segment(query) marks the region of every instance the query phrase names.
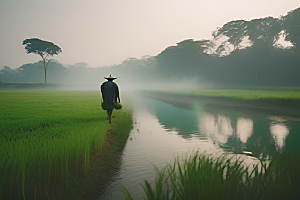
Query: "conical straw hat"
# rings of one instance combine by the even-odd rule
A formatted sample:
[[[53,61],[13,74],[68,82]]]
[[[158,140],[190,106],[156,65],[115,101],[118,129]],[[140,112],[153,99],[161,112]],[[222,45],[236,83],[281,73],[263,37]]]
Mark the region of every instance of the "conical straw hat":
[[[111,80],[118,79],[116,78],[111,76],[111,73],[109,77],[103,77],[108,80],[110,79]]]

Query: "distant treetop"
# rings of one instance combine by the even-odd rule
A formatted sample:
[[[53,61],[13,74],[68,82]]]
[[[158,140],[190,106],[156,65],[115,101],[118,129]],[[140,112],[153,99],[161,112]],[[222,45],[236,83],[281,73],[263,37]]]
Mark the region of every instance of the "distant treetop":
[[[41,40],[37,38],[33,38],[29,39],[25,39],[22,44],[25,45],[26,45],[25,48],[27,54],[32,53],[33,53],[40,55],[43,59],[44,55],[46,57],[49,55],[54,56],[52,55],[57,55],[62,52],[61,48],[51,42]]]

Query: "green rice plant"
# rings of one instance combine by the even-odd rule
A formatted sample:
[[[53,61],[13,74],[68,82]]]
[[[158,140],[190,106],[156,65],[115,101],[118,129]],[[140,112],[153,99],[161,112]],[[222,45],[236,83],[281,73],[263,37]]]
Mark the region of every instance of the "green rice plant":
[[[133,200],[133,198],[129,192],[125,187],[121,185],[121,187],[123,194],[125,200]]]
[[[300,157],[298,154],[284,153],[273,158],[268,167],[264,168],[265,172],[259,176],[255,176],[252,181],[253,181],[253,185],[256,187],[256,190],[261,191],[259,199],[300,199],[300,163],[299,159]],[[254,184],[259,182],[261,184]],[[257,187],[260,186],[260,188]]]
[[[141,184],[140,184],[142,187],[144,191],[147,198],[148,199],[167,200],[175,199],[175,195],[173,192],[171,195],[171,186],[170,184],[168,175],[166,175],[167,167],[163,168],[160,172],[156,166],[153,167],[155,167],[156,175],[154,187],[156,188],[152,189],[151,184],[146,179],[145,182],[145,186]],[[123,194],[125,200],[133,200],[133,198],[129,192],[125,187],[121,185],[122,190]]]
[[[100,150],[103,146],[107,130],[113,128],[108,122],[107,112],[100,109],[101,97],[97,91],[89,92],[69,92],[35,91],[0,90],[1,99],[0,100],[0,145],[1,149],[0,154],[0,199],[57,199],[57,197],[63,198],[70,193],[74,194],[80,190],[79,178],[89,172],[89,164],[91,156],[94,152]],[[124,114],[115,111],[113,121],[118,119]]]
[[[273,159],[269,165],[262,163],[253,164],[253,169],[250,169],[250,166],[245,165],[243,160],[237,156],[230,156],[226,154],[216,157],[211,155],[201,154],[197,152],[179,160],[178,156],[173,164],[169,164],[160,171],[155,167],[157,173],[154,185],[152,185],[146,180],[144,185],[142,185],[145,195],[148,200],[173,200],[178,199],[183,200],[206,199],[243,199],[247,200],[258,199],[296,199],[300,197],[300,166],[298,160],[295,160],[296,156],[287,160],[287,156],[279,156]],[[122,189],[125,199],[133,199],[129,192],[122,185]]]
[[[176,163],[178,168],[179,176],[176,175],[173,171],[175,171],[175,165],[173,167],[171,178],[172,185],[176,195],[180,199],[236,199],[240,197],[238,192],[240,184],[243,180],[248,169],[248,168],[243,165],[243,160],[233,157],[229,158],[226,154],[220,157],[215,158],[210,155],[200,154],[196,151],[195,155],[190,155],[189,159],[183,159],[183,165],[177,157]]]

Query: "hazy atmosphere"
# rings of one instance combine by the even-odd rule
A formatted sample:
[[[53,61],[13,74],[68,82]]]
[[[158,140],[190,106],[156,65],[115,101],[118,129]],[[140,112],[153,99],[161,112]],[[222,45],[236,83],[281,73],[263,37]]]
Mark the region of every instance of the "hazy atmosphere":
[[[63,53],[53,58],[64,64],[73,64],[83,62],[87,63],[89,67],[95,67],[118,64],[129,57],[140,58],[145,55],[156,56],[167,47],[175,44],[185,39],[199,40],[212,38],[211,33],[229,21],[242,19],[247,20],[271,16],[278,17],[300,6],[300,2],[296,0],[213,0],[187,0],[183,1],[173,0],[153,0],[149,1],[131,0],[122,1],[118,0],[107,1],[99,0],[76,1],[70,0],[28,0],[24,1],[12,0],[0,0],[0,70],[4,66],[8,66],[13,69],[17,68],[24,64],[36,62],[41,59],[37,55],[25,53],[22,41],[28,38],[38,38],[52,42],[62,48]]]
[[[0,200],[23,199],[49,200],[70,199],[86,200],[195,199],[266,200],[270,199],[291,200],[300,199],[300,0],[104,0],[0,0],[0,196]]]

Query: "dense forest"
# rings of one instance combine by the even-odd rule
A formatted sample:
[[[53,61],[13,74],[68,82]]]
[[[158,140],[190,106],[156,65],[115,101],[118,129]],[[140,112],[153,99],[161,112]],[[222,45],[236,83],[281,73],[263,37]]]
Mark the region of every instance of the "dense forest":
[[[74,65],[66,65],[54,60],[49,65],[47,77],[48,82],[75,85],[97,85],[104,80],[101,77],[111,75],[118,77],[117,82],[126,84],[129,88],[136,86],[142,87],[169,86],[191,85],[197,87],[202,85],[211,86],[232,86],[236,85],[243,86],[300,86],[300,7],[278,18],[268,17],[248,21],[244,20],[239,20],[231,21],[213,31],[211,40],[202,40],[196,41],[192,39],[187,39],[165,49],[156,56],[145,56],[141,58],[129,58],[125,60],[120,64],[95,68],[88,67],[88,63],[77,63]],[[8,82],[44,82],[44,71],[42,61],[35,63],[24,64],[20,67],[15,69],[5,66],[0,72],[0,80]],[[282,41],[288,42],[290,46],[283,46]]]

